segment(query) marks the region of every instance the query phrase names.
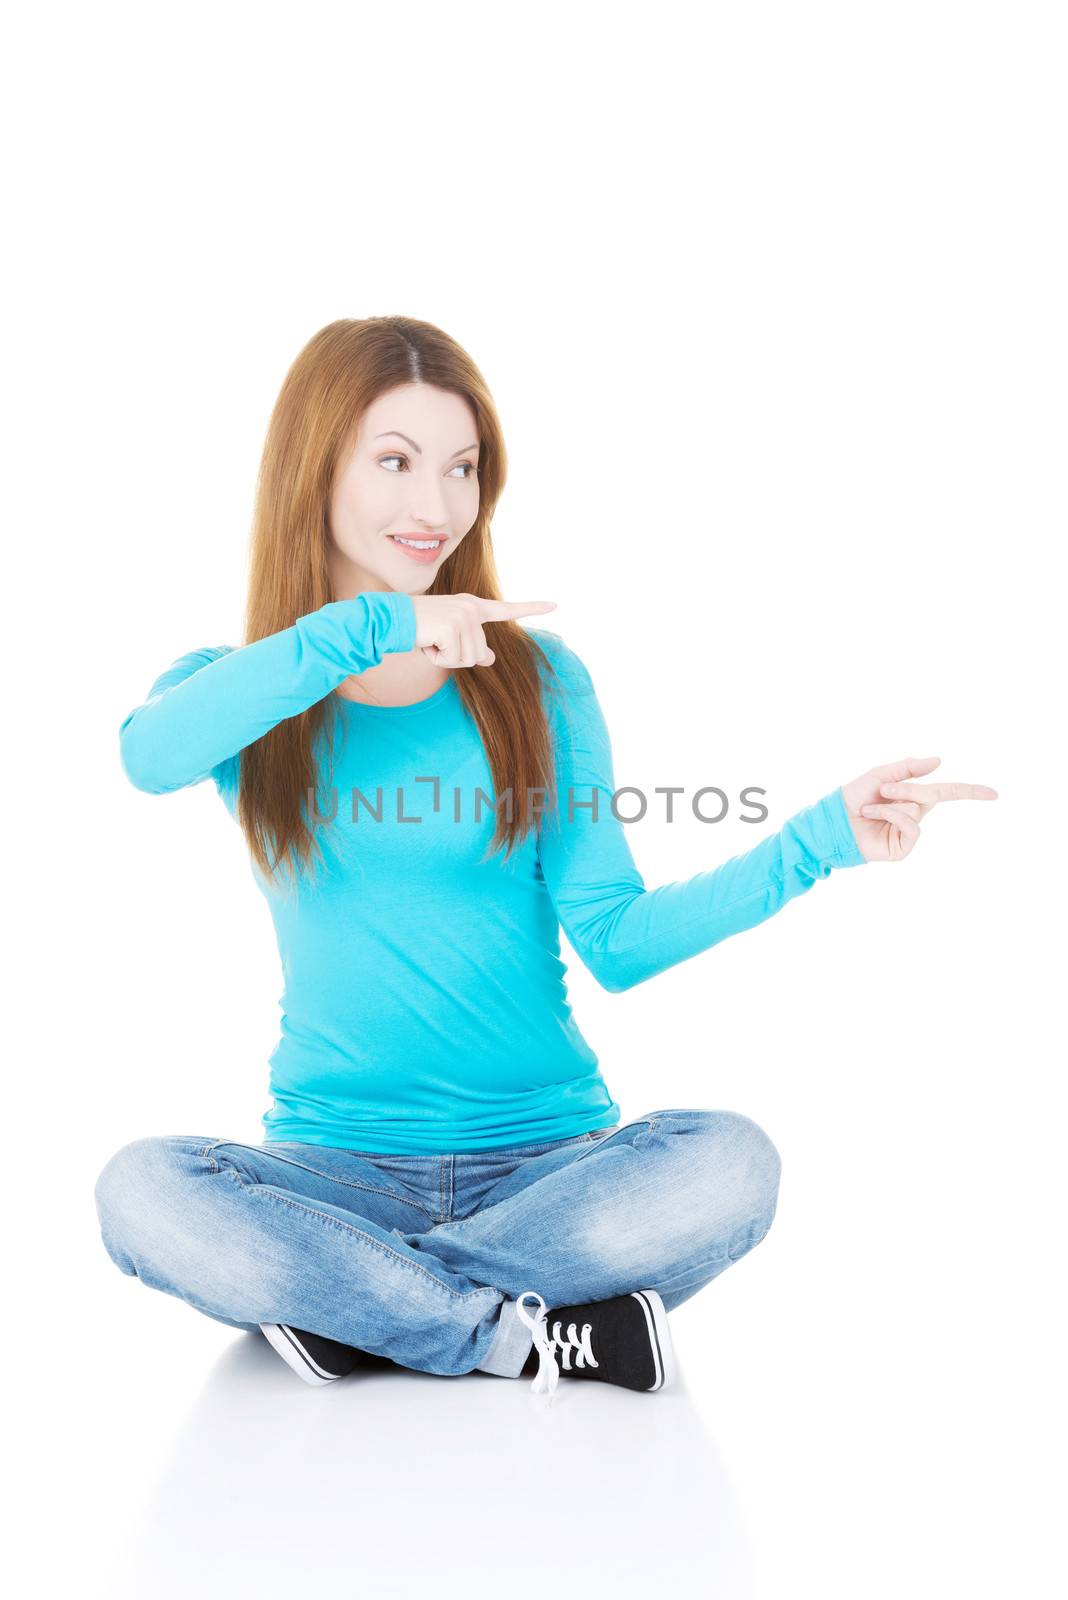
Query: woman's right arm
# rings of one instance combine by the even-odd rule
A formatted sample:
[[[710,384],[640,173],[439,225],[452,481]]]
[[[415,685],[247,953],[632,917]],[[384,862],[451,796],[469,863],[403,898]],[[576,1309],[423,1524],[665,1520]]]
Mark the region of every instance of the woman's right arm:
[[[219,766],[279,724],[323,699],[346,679],[379,664],[385,654],[412,650],[416,644],[416,619],[412,596],[400,591],[369,591],[348,599],[331,602],[297,620],[292,626],[238,649],[193,651],[172,664],[153,684],[146,701],[127,714],[120,727],[120,757],[127,776],[138,789],[157,795],[201,782]]]

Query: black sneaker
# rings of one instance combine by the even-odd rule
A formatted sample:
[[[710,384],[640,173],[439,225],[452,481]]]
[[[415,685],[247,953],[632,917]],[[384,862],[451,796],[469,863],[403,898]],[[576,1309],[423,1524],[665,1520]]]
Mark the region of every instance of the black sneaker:
[[[551,1398],[560,1376],[611,1383],[636,1390],[648,1391],[661,1389],[675,1380],[675,1363],[666,1310],[658,1293],[649,1288],[605,1300],[549,1309],[536,1291],[525,1291],[516,1302],[519,1315],[533,1330],[533,1349],[539,1353],[539,1368],[531,1387],[533,1393],[548,1393]],[[528,1297],[538,1301],[540,1308],[532,1319],[523,1303]]]
[[[326,1384],[348,1375],[359,1363],[361,1351],[329,1338],[284,1325],[260,1324],[260,1330],[274,1349],[305,1382],[314,1385]]]

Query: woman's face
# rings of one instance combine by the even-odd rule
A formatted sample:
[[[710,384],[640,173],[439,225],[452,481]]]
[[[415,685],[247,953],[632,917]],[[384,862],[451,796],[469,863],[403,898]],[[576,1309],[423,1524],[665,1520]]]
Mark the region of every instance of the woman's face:
[[[335,598],[349,598],[367,590],[426,592],[446,559],[472,527],[478,514],[480,493],[477,472],[480,442],[475,414],[466,399],[420,382],[402,385],[379,397],[363,416],[352,451],[339,462],[328,519],[332,541],[328,556]],[[427,554],[396,543],[396,534],[419,541],[439,540]]]

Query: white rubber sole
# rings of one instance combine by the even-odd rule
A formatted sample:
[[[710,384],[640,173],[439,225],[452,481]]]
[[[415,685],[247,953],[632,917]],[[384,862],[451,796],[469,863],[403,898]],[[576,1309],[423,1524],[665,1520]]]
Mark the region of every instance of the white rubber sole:
[[[284,1325],[259,1324],[260,1330],[273,1348],[299,1377],[308,1384],[318,1386],[338,1381],[338,1375],[328,1373],[316,1364],[310,1355],[296,1340],[290,1330]]]
[[[657,1368],[657,1381],[650,1386],[649,1392],[667,1387],[675,1381],[676,1369],[672,1339],[668,1324],[667,1312],[658,1293],[650,1288],[632,1292],[635,1299],[641,1304],[647,1319],[651,1344]]]

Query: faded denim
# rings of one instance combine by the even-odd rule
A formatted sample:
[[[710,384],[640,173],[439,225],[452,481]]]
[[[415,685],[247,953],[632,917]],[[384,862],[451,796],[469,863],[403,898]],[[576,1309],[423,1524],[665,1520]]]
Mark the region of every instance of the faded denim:
[[[261,1323],[282,1323],[326,1336],[413,1369],[445,1376],[479,1371],[518,1377],[531,1350],[532,1330],[516,1314],[515,1302],[526,1290],[538,1291],[550,1308],[606,1299],[641,1288],[655,1288],[670,1312],[764,1239],[775,1215],[781,1166],[777,1148],[754,1120],[727,1110],[666,1109],[628,1123],[546,1143],[453,1154],[390,1155],[295,1142],[257,1144],[184,1135],[139,1138],[109,1158],[94,1187],[104,1246],[119,1269],[233,1327],[256,1331]]]

